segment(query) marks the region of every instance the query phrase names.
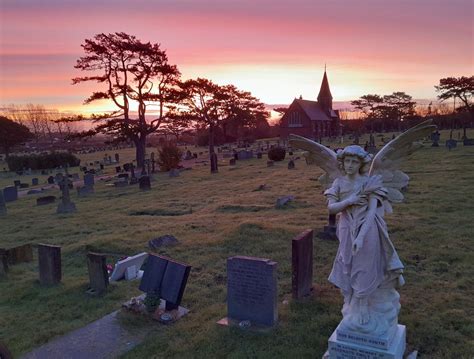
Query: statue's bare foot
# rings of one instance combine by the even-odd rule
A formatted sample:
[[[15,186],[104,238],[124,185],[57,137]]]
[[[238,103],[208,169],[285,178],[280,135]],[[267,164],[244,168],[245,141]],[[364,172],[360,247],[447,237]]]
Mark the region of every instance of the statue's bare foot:
[[[362,325],[367,325],[370,319],[370,316],[367,303],[361,303],[360,305],[359,322]]]

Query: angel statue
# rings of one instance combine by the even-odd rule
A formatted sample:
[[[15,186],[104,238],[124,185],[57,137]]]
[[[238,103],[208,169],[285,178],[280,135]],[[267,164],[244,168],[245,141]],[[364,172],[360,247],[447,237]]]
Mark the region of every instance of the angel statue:
[[[326,186],[325,195],[327,199],[329,214],[338,214],[337,234],[339,245],[329,280],[341,290],[344,298],[343,317],[339,328],[372,336],[385,336],[396,330],[400,308],[399,295],[396,289],[404,283],[402,273],[404,267],[390,239],[383,214],[392,212],[391,204],[403,201],[402,188],[407,186],[410,177],[398,169],[399,163],[422,145],[418,141],[432,133],[437,128],[428,120],[406,131],[386,144],[374,157],[358,145],[350,145],[336,153],[329,148],[300,136],[290,135],[290,146],[308,151],[306,155],[308,163],[314,163],[327,172],[320,179]]]

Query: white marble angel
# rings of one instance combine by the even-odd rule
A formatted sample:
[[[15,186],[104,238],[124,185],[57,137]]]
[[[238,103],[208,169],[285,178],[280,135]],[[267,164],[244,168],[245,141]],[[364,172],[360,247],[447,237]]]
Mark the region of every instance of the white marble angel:
[[[339,246],[329,278],[330,282],[340,288],[344,298],[343,317],[339,328],[369,335],[380,336],[389,335],[397,326],[400,307],[398,293],[395,289],[404,284],[402,275],[403,265],[389,237],[384,217],[384,213],[391,213],[391,203],[403,201],[401,189],[408,185],[409,177],[398,169],[399,163],[422,145],[418,141],[431,134],[436,127],[428,120],[406,131],[388,143],[373,157],[362,148],[356,145],[351,145],[337,152],[303,137],[290,134],[290,146],[308,151],[306,155],[308,163],[315,163],[327,173],[319,179],[327,186],[325,193],[330,214],[338,214],[337,236],[339,240]]]

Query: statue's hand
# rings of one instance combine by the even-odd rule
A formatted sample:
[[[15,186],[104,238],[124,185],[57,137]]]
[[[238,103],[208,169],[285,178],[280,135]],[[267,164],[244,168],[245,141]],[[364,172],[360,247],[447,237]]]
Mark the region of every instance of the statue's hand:
[[[363,237],[362,239],[359,235],[353,243],[352,250],[353,255],[356,255],[363,245]]]
[[[351,194],[347,199],[347,200],[350,205],[363,205],[367,203],[367,198],[365,195]]]

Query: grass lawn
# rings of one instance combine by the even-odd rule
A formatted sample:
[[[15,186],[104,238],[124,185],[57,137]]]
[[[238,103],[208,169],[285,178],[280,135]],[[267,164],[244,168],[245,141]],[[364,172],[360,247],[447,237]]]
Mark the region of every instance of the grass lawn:
[[[54,338],[93,321],[119,308],[122,303],[138,293],[138,281],[113,283],[105,297],[95,298],[85,295],[88,282],[86,254],[89,250],[128,256],[146,250],[148,239],[171,233],[181,242],[178,246],[163,249],[160,253],[190,264],[192,268],[182,304],[192,312],[171,327],[136,319],[130,324],[137,327],[153,325],[153,330],[144,343],[127,354],[126,358],[170,357],[189,358],[268,358],[319,358],[326,351],[328,338],[341,319],[342,297],[327,281],[338,243],[314,239],[314,281],[317,289],[313,298],[301,303],[283,301],[291,296],[291,239],[306,228],[321,229],[327,222],[327,212],[321,186],[317,180],[322,170],[298,160],[295,170],[287,170],[287,160],[267,169],[265,158],[237,162],[235,168],[221,164],[218,174],[209,175],[209,166],[200,164],[175,179],[161,173],[156,175],[150,192],[140,192],[138,187],[110,188],[102,182],[96,183],[94,196],[85,198],[72,197],[79,211],[72,215],[55,215],[56,204],[35,207],[35,196],[28,196],[8,204],[8,216],[0,219],[0,248],[31,242],[62,245],[63,281],[58,287],[42,288],[38,283],[36,252],[34,262],[12,266],[7,279],[0,280],[0,339],[18,356]],[[408,349],[420,351],[421,358],[470,358],[474,352],[474,295],[474,260],[472,235],[474,231],[474,147],[459,147],[448,153],[442,142],[439,148],[426,147],[418,152],[403,168],[412,177],[404,204],[394,205],[394,213],[387,217],[390,235],[405,266],[406,285],[400,290],[402,307],[399,322],[407,326]],[[269,258],[278,262],[279,326],[270,333],[258,334],[217,326],[215,322],[226,315],[226,258],[235,254]],[[295,195],[295,200],[285,209],[275,209],[276,198],[284,195]],[[14,175],[2,174],[0,187],[13,183]],[[266,184],[267,190],[256,191],[260,184]],[[101,159],[104,154],[95,154],[93,159]],[[51,190],[52,194],[59,196],[59,190]]]

